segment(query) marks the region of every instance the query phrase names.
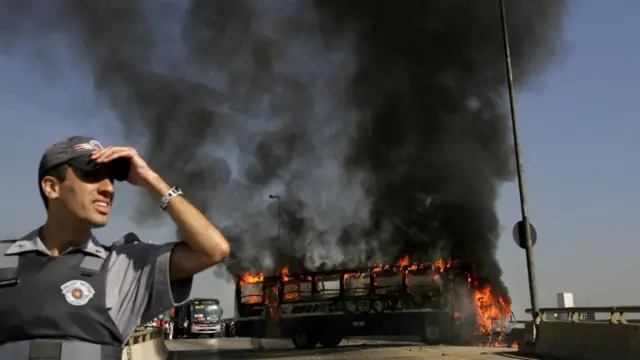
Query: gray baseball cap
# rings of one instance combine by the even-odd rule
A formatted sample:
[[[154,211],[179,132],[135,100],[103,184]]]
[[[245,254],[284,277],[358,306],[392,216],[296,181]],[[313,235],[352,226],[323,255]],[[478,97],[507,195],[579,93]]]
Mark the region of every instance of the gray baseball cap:
[[[130,159],[120,158],[105,164],[99,164],[92,160],[91,156],[94,152],[103,148],[102,144],[94,138],[83,136],[72,136],[54,144],[46,150],[41,159],[38,172],[38,176],[39,180],[50,170],[62,164],[67,164],[74,168],[82,170],[89,171],[100,169],[108,169],[112,172],[114,180],[123,181],[127,179],[130,169]]]

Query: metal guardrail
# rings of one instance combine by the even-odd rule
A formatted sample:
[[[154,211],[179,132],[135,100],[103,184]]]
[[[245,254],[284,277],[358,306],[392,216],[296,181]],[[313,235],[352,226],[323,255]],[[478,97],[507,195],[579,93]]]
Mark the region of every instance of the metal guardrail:
[[[627,313],[640,313],[640,306],[614,306],[612,307],[582,307],[560,308],[540,308],[539,311],[537,322],[558,321],[563,321],[561,320],[547,318],[549,314],[568,314],[568,322],[594,322],[616,324],[640,324],[640,320],[636,319],[631,320],[627,320]],[[586,313],[608,313],[609,315],[608,319],[602,320],[584,320]],[[532,310],[528,309],[524,312],[531,314]]]

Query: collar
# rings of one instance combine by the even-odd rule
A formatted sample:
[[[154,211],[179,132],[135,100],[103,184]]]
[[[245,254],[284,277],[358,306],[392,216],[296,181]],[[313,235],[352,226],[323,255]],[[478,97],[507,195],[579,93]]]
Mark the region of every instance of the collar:
[[[5,253],[5,255],[14,255],[33,251],[37,251],[45,254],[50,255],[49,251],[39,238],[41,227],[32,231],[15,242]],[[68,249],[65,253],[75,250],[80,250],[85,253],[90,254],[105,259],[107,256],[107,252],[98,241],[92,232],[89,240],[86,244]]]

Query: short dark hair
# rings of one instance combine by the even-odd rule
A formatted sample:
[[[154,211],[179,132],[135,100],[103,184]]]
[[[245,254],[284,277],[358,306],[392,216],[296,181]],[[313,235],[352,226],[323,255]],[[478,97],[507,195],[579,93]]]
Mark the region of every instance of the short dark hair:
[[[39,177],[38,186],[42,200],[47,211],[49,207],[48,199],[44,193],[41,183],[42,179],[47,176],[51,176],[60,182],[64,182],[66,179],[67,170],[70,165],[64,163],[46,171],[43,175]]]

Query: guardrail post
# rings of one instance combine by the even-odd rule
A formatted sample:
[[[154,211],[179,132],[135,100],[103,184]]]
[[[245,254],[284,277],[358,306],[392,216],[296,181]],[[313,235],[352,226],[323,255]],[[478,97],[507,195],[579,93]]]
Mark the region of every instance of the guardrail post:
[[[569,317],[571,322],[578,322],[580,321],[580,317],[581,313],[577,311],[573,311],[569,313]]]
[[[619,322],[618,318],[618,314],[615,310],[615,309],[610,312],[609,322],[612,324],[617,324]]]
[[[610,312],[610,316],[609,321],[612,324],[625,324],[627,323],[626,316],[626,311],[622,311],[617,309],[615,309]]]
[[[619,323],[624,324],[628,323],[627,322],[626,317],[626,312],[621,311],[619,314]]]

